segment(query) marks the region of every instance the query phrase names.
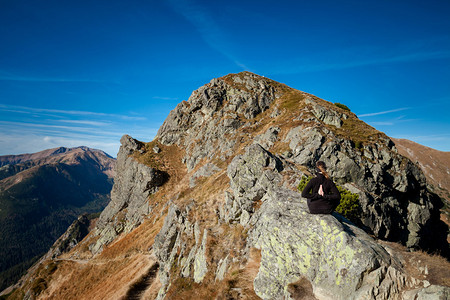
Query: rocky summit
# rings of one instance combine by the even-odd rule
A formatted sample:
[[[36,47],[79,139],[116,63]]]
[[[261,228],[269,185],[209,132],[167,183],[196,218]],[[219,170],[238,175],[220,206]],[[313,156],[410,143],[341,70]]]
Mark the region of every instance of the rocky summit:
[[[32,299],[350,299],[447,299],[450,293],[448,263],[444,258],[441,264],[412,267],[404,249],[432,251],[448,256],[447,226],[438,218],[442,200],[428,189],[426,179],[420,168],[398,152],[390,138],[361,121],[350,110],[247,71],[215,79],[193,92],[189,99],[180,103],[169,115],[153,141],[145,143],[126,135],[122,137],[110,203],[101,214],[96,225],[85,238],[67,253],[48,255],[17,284],[8,297]],[[311,215],[297,188],[303,177],[314,174],[314,165],[319,159],[325,162],[334,181],[346,190],[359,196],[358,216],[352,222],[336,212],[331,215]]]

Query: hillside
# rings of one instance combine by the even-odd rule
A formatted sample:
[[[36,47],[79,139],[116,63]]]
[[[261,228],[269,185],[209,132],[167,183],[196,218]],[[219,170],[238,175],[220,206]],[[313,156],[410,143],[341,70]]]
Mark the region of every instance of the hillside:
[[[436,193],[446,200],[446,211],[448,216],[450,213],[450,152],[445,152],[436,150],[416,143],[405,139],[393,139],[399,151],[399,153],[407,157],[412,161],[419,164],[427,179],[430,184],[430,188]]]
[[[437,252],[448,257],[447,226],[439,220],[440,198],[428,190],[424,174],[414,163],[400,154],[392,141],[387,136],[364,123],[351,112],[314,96],[249,72],[243,72],[215,79],[193,92],[189,99],[180,103],[169,115],[152,142],[142,142],[124,134],[118,155],[111,201],[101,214],[94,228],[73,249],[56,257],[50,253],[30,270],[8,294],[7,299],[319,299],[430,299],[445,299],[450,293],[450,264],[443,258],[432,261],[423,251]],[[336,213],[329,215],[311,215],[297,188],[303,176],[313,175],[316,160],[325,161],[334,180],[341,186],[359,197],[358,226]]]
[[[0,156],[0,160],[3,165],[0,169],[0,285],[2,290],[11,284],[17,281],[26,269],[41,256],[47,252],[49,248],[55,241],[80,214],[99,212],[109,203],[109,194],[111,190],[114,159],[108,156],[104,152],[83,147],[77,148],[59,148],[46,150],[35,154]]]

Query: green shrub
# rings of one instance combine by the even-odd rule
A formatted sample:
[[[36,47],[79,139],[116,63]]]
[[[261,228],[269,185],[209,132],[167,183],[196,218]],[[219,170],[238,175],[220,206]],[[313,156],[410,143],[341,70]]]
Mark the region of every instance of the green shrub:
[[[297,188],[298,188],[299,191],[302,192],[306,185],[313,177],[309,176],[310,177],[302,176],[302,178]]]
[[[360,141],[356,141],[355,143],[354,141],[355,148],[356,148],[361,150],[363,147],[363,143]]]
[[[337,103],[334,103],[334,105],[340,108],[345,110],[350,111],[350,110],[346,105],[339,103],[335,102]]]
[[[340,193],[341,197],[340,203],[338,207],[337,206],[336,211],[354,223],[359,223],[359,216],[360,218],[359,211],[360,207],[359,196],[358,194],[351,193],[351,192],[337,185],[337,187]]]
[[[354,223],[358,224],[360,223],[359,219],[360,215],[359,214],[360,208],[359,195],[352,193],[338,185],[336,185],[339,192],[341,196],[340,205],[336,208],[336,212],[337,212]],[[313,177],[309,177],[303,176],[297,188],[301,192],[312,178]]]

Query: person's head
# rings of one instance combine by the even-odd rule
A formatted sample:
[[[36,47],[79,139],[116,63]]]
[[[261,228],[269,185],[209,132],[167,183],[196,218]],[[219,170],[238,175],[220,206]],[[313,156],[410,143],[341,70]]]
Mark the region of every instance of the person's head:
[[[326,170],[326,164],[322,161],[317,161],[316,163],[316,167],[322,175],[323,174],[328,180],[329,178],[329,176]]]

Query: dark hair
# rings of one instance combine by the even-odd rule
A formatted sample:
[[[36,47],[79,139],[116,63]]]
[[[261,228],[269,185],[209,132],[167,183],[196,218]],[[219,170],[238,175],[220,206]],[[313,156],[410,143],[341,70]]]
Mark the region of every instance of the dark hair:
[[[326,171],[326,164],[322,161],[317,161],[316,164],[317,169],[328,179],[330,179],[330,177],[328,173]]]

